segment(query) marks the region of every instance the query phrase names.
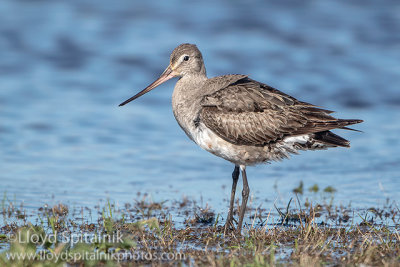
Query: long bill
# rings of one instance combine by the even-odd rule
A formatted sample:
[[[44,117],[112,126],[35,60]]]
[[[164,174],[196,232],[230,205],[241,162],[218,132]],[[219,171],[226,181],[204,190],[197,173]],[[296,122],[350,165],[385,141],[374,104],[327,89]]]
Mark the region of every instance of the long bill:
[[[176,76],[171,67],[169,65],[164,72],[160,75],[160,77],[144,89],[132,97],[118,105],[121,106],[122,106],[136,99],[152,90],[161,84],[172,78]]]

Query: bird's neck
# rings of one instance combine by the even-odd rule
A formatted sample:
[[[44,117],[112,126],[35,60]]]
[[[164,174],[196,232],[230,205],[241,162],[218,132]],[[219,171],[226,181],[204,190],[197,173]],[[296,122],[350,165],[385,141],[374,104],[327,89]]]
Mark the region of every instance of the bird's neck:
[[[174,89],[172,97],[172,104],[175,111],[179,109],[183,109],[186,110],[181,113],[187,113],[186,109],[191,109],[193,106],[198,104],[202,97],[202,88],[207,80],[207,76],[203,75],[185,75],[178,80]]]
[[[201,89],[207,79],[207,77],[205,73],[197,73],[195,74],[188,74],[180,78],[177,83],[174,90],[174,95],[178,94],[182,97],[187,98],[198,98],[201,93]]]

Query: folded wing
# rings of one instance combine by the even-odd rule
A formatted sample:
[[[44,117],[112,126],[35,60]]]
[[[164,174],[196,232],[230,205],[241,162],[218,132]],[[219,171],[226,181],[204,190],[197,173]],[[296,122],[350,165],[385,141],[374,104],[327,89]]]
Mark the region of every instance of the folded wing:
[[[336,128],[345,128],[345,126],[361,122],[361,120],[349,120],[337,119],[331,116],[332,111],[326,110],[305,102],[300,101],[273,88],[255,81],[243,76],[243,78],[230,84],[226,84],[219,90],[211,94],[205,96],[202,100],[202,108],[199,114],[199,118],[205,125],[219,136],[232,144],[243,145],[262,146],[279,141],[286,137],[323,132]]]

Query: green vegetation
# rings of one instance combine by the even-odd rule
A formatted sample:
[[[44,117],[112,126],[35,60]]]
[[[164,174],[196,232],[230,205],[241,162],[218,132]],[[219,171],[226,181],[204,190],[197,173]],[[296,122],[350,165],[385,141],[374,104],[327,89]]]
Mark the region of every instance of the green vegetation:
[[[312,192],[317,193],[319,190],[319,186],[316,184],[315,184],[309,188],[309,192]]]
[[[311,266],[334,265],[375,265],[396,266],[400,265],[400,235],[399,231],[400,211],[395,202],[387,202],[384,207],[376,207],[365,210],[353,210],[348,207],[333,206],[332,200],[326,204],[323,196],[322,203],[312,203],[308,198],[303,203],[297,195],[282,207],[276,207],[276,212],[250,208],[246,218],[250,218],[241,235],[224,232],[222,215],[216,213],[208,206],[199,208],[195,202],[185,198],[179,201],[154,202],[146,196],[134,203],[127,203],[120,209],[111,201],[107,201],[104,206],[94,210],[80,209],[71,209],[63,204],[40,208],[35,216],[37,223],[33,224],[27,217],[23,207],[19,206],[4,195],[2,206],[3,223],[0,229],[0,266],[63,266],[67,263],[75,265],[96,266],[114,266],[117,262],[120,266],[143,265],[164,265],[261,266],[292,265]],[[318,184],[309,188],[309,192],[318,192]],[[334,194],[335,190],[325,190],[322,194]],[[25,255],[24,259],[10,258]],[[99,216],[91,218],[94,213]]]

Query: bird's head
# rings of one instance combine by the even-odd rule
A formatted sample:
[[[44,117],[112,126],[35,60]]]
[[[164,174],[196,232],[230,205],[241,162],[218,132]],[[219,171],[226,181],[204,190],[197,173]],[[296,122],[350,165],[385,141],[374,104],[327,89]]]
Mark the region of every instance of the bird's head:
[[[170,57],[170,62],[168,66],[158,79],[156,80],[144,89],[132,97],[120,104],[119,106],[122,106],[134,100],[150,91],[155,88],[161,84],[174,77],[181,77],[189,75],[194,76],[206,76],[206,72],[201,52],[199,50],[195,44],[189,44],[185,43],[180,45],[173,50]]]

